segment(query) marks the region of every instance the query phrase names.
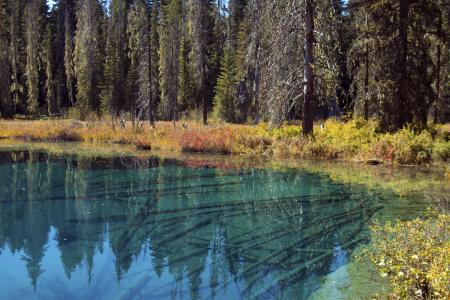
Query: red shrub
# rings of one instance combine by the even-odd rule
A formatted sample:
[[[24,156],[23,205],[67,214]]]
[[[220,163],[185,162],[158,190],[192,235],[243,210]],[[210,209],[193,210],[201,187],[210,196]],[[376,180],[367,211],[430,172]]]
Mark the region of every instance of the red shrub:
[[[390,143],[384,140],[382,140],[377,143],[375,148],[377,157],[381,158],[384,161],[388,162],[389,164],[393,164],[395,157],[395,147]]]
[[[213,129],[208,129],[200,131],[198,130],[191,130],[187,131],[182,135],[181,140],[182,151],[187,152],[216,153],[225,154],[230,154],[232,151],[232,140],[234,139],[234,135],[232,131],[228,128],[215,128]]]

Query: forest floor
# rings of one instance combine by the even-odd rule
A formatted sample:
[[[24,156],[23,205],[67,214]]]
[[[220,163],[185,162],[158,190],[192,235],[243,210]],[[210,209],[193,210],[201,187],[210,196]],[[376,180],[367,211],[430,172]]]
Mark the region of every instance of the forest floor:
[[[408,128],[395,133],[378,133],[377,121],[365,121],[358,119],[342,122],[330,119],[315,126],[314,137],[305,138],[301,136],[301,126],[287,124],[277,128],[272,128],[268,124],[248,125],[215,124],[206,126],[194,121],[179,121],[174,126],[172,122],[157,122],[155,129],[146,124],[138,129],[133,129],[131,122],[127,122],[124,127],[113,129],[109,121],[101,120],[84,121],[68,120],[0,120],[0,140],[17,140],[37,142],[66,142],[71,141],[101,144],[118,144],[133,145],[139,150],[151,150],[163,152],[185,152],[216,154],[234,154],[256,156],[312,158],[364,162],[371,164],[410,165],[450,162],[450,124],[432,126],[418,134]]]

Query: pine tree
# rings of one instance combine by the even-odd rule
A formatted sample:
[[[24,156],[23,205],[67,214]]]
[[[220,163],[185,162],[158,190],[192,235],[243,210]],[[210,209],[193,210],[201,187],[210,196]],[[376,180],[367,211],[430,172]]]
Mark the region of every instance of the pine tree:
[[[232,47],[229,43],[224,50],[224,55],[221,64],[221,70],[220,75],[218,79],[215,91],[214,104],[214,113],[216,117],[223,120],[227,122],[236,122],[236,110],[235,97],[237,85],[236,77],[238,73],[234,64],[234,57]]]
[[[161,96],[160,111],[163,119],[176,121],[177,117],[177,102],[179,91],[179,57],[182,23],[181,24],[182,4],[180,0],[170,0],[168,3],[162,6],[161,18],[160,51],[160,66],[161,88]]]
[[[235,49],[237,45],[238,33],[240,29],[241,23],[243,21],[245,14],[245,9],[247,2],[247,0],[229,0],[229,41],[231,42],[231,46]]]
[[[354,104],[354,113],[358,116],[363,116],[365,120],[368,120],[371,113],[374,109],[372,104],[373,100],[372,82],[370,69],[372,56],[373,39],[370,39],[371,35],[371,20],[369,20],[369,8],[367,3],[361,3],[352,1],[350,6],[351,18],[351,28],[355,33],[349,50],[347,59],[350,76],[352,81],[350,91]]]
[[[54,73],[55,66],[54,36],[54,30],[52,24],[48,22],[46,32],[46,36],[44,40],[44,56],[46,79],[45,85],[46,95],[46,99],[48,111],[49,114],[55,114],[58,110],[56,98],[56,89],[55,85],[56,83]]]
[[[11,70],[11,90],[13,101],[13,110],[15,114],[19,112],[24,113],[26,112],[24,97],[24,78],[23,80],[25,61],[25,54],[23,50],[25,47],[24,43],[25,39],[23,35],[23,23],[22,21],[25,9],[26,1],[14,1],[10,0],[10,46],[9,51]]]
[[[208,37],[210,34],[208,31],[208,16],[210,13],[210,9],[208,1],[202,0],[189,0],[189,26],[190,31],[189,34],[192,47],[191,50],[192,51],[194,76],[195,76],[198,83],[199,94],[202,104],[202,115],[204,124],[207,124],[208,101],[207,96],[207,87],[206,83],[207,77],[207,63]]]
[[[74,58],[74,51],[73,34],[74,32],[72,24],[71,11],[68,0],[65,3],[65,7],[60,7],[60,10],[65,9],[64,16],[64,68],[66,81],[66,85],[69,103],[73,106],[75,103],[75,81]]]
[[[159,66],[160,60],[159,51],[160,47],[159,24],[160,4],[160,0],[152,0],[151,10],[150,33],[150,60],[151,70],[150,79],[151,77],[150,87],[152,94],[153,99],[152,103],[152,107],[150,109],[150,121],[153,126],[156,120],[157,114],[157,108],[161,98],[160,91],[160,71]]]
[[[102,69],[101,65],[102,63],[101,59],[100,44],[101,8],[100,3],[96,0],[82,0],[78,2],[77,17],[77,26],[75,38],[74,61],[75,69],[74,67],[77,84],[77,96],[78,106],[83,117],[90,112],[99,112],[99,96],[100,92],[99,87]]]
[[[54,48],[54,65],[55,89],[57,108],[58,112],[63,111],[69,106],[73,106],[74,102],[73,73],[73,66],[69,68],[70,78],[67,77],[66,62],[66,50],[71,50],[70,61],[73,61],[73,38],[75,26],[75,4],[75,0],[55,0],[52,9],[56,15],[55,17]],[[69,88],[69,81],[72,85],[72,89]]]
[[[152,90],[152,67],[151,63],[150,34],[150,15],[146,3],[142,0],[137,0],[132,6],[128,14],[128,27],[127,31],[129,50],[128,55],[130,59],[129,86],[134,86],[135,81],[137,84],[137,90],[133,90],[131,94],[132,100],[131,110],[135,120],[140,121],[144,118],[150,120],[151,124],[154,125],[153,113],[155,96]]]
[[[352,59],[356,61],[364,60],[364,64],[355,63],[355,72],[354,85],[357,91],[357,100],[361,103],[362,94],[366,94],[365,104],[368,115],[375,116],[381,120],[381,126],[384,130],[393,131],[400,129],[408,124],[412,124],[414,128],[421,129],[426,126],[427,120],[436,98],[436,90],[437,78],[433,62],[435,59],[433,53],[434,46],[432,36],[438,31],[429,24],[439,24],[439,10],[436,2],[428,1],[418,2],[406,0],[396,1],[392,0],[381,2],[376,5],[368,5],[366,1],[359,0],[352,0],[350,5],[358,38],[354,42]],[[364,44],[364,53],[361,49],[360,44]],[[358,23],[366,26],[357,25]]]
[[[121,111],[127,108],[127,104],[125,91],[126,89],[124,85],[126,82],[128,65],[126,51],[127,51],[126,36],[126,22],[127,8],[125,0],[113,0],[110,2],[109,11],[108,30],[106,52],[105,77],[106,81],[102,93],[102,108],[103,112],[108,112],[114,117]]]
[[[27,109],[30,114],[37,115],[38,111],[39,103],[39,59],[40,37],[39,27],[40,15],[39,16],[40,9],[39,4],[40,6],[39,0],[29,0],[26,7],[26,55],[27,59],[26,68],[27,88],[28,90]]]
[[[448,84],[450,81],[450,37],[447,33],[450,31],[450,18],[444,17],[450,15],[450,5],[447,4],[445,0],[438,0],[434,12],[427,14],[433,17],[433,29],[430,30],[433,34],[433,46],[432,55],[435,68],[434,77],[434,83],[435,97],[433,105],[434,111],[433,122],[445,122],[450,119],[450,84]]]
[[[185,31],[186,25],[187,24],[183,24],[183,29],[180,47],[179,70],[179,85],[180,85],[178,98],[179,108],[180,110],[189,112],[200,107],[199,98],[199,91],[198,86],[194,80],[191,59],[191,47],[189,38]]]
[[[7,4],[7,0],[0,0],[0,117],[11,117],[12,113],[12,107],[10,89],[10,70],[8,53],[9,43],[8,18],[6,12]]]
[[[252,104],[253,120],[256,125],[260,120],[260,90],[261,74],[262,46],[261,48],[263,26],[262,22],[263,8],[263,1],[259,0],[249,0],[245,8],[243,19],[240,24],[237,36],[237,59],[236,64],[239,68],[240,80],[245,82],[251,92],[247,100],[246,101],[250,103],[242,103],[240,111],[243,119],[247,119],[247,107]]]

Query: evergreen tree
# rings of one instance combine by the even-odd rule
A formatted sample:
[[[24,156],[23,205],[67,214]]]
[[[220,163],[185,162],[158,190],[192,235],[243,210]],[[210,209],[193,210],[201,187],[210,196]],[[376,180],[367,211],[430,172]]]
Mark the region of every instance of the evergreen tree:
[[[74,37],[73,23],[71,13],[72,9],[67,0],[64,7],[59,7],[60,10],[65,9],[64,16],[64,67],[67,91],[69,103],[73,106],[75,103],[75,81],[74,58],[74,50],[73,35]]]
[[[450,120],[450,84],[448,84],[450,81],[450,38],[448,34],[450,31],[450,18],[445,16],[450,16],[450,5],[444,0],[438,0],[433,14],[429,14],[432,19],[433,25],[431,30],[432,34],[432,41],[433,49],[431,50],[432,54],[432,59],[435,67],[434,70],[434,84],[433,84],[436,96],[433,102],[434,111],[433,122],[444,122]]]
[[[55,88],[57,108],[58,112],[74,104],[73,71],[73,65],[69,70],[71,77],[67,79],[66,60],[66,50],[71,51],[70,61],[73,61],[73,38],[75,26],[75,0],[56,0],[52,7],[56,15],[55,19],[54,48],[54,66]],[[72,85],[72,89],[69,88],[70,82]]]
[[[75,39],[74,58],[75,74],[77,82],[77,96],[78,106],[82,115],[85,116],[89,111],[99,112],[99,99],[100,91],[99,86],[101,78],[102,68],[102,63],[100,47],[101,19],[102,13],[100,3],[96,0],[82,0],[78,2],[77,15],[77,25]]]
[[[54,38],[54,33],[53,24],[47,23],[46,36],[44,40],[44,56],[46,79],[45,85],[46,95],[47,108],[49,114],[55,114],[58,108],[56,98],[56,88],[55,86],[56,82],[54,74],[55,64]]]
[[[210,13],[210,9],[208,1],[202,0],[189,0],[189,21],[190,37],[192,48],[192,53],[195,79],[198,83],[199,92],[199,97],[201,98],[202,108],[202,115],[204,124],[207,124],[208,101],[207,96],[207,87],[206,83],[207,77],[207,56],[209,31],[208,26],[208,17]]]
[[[163,119],[176,121],[177,117],[177,102],[179,91],[179,56],[181,36],[182,24],[181,14],[182,10],[182,4],[180,0],[168,0],[170,1],[162,6],[161,17],[160,52],[160,66],[161,88],[161,96],[160,111]]]
[[[215,116],[229,122],[241,122],[245,120],[247,115],[246,102],[245,98],[248,75],[248,70],[246,60],[247,44],[247,35],[250,29],[244,21],[246,1],[238,0],[231,0],[229,6],[229,13],[227,30],[228,34],[227,41],[223,51],[223,56],[220,65],[220,70],[215,88],[214,105],[214,110]],[[220,27],[220,23],[215,22]]]
[[[260,92],[261,72],[262,50],[261,44],[262,42],[262,29],[263,2],[260,0],[249,0],[245,8],[243,19],[240,24],[237,39],[236,61],[235,63],[238,69],[239,79],[242,83],[241,85],[247,94],[244,98],[242,94],[240,98],[244,101],[240,101],[239,113],[241,121],[247,121],[250,105],[252,105],[254,123],[259,123],[260,117]]]
[[[180,110],[189,112],[200,107],[199,99],[199,91],[198,86],[195,81],[193,77],[193,70],[191,60],[191,45],[189,37],[186,31],[186,24],[187,23],[183,22],[183,26],[182,35],[180,46],[179,71],[179,85],[180,85],[178,98],[179,106]]]
[[[130,9],[128,16],[128,27],[127,31],[128,37],[130,65],[129,80],[131,87],[135,81],[137,84],[137,91],[133,91],[131,95],[132,99],[132,111],[135,120],[139,121],[145,118],[149,120],[152,125],[154,125],[154,111],[155,95],[152,89],[152,71],[150,41],[150,15],[146,3],[142,0],[137,0]]]
[[[236,48],[237,45],[238,33],[240,29],[241,22],[243,21],[245,14],[245,9],[247,2],[247,0],[229,0],[229,26],[228,24],[229,30],[229,39],[231,43],[232,47]]]
[[[52,115],[76,104],[83,118],[91,113],[108,112],[114,119],[119,113],[130,112],[138,122],[147,118],[153,126],[157,119],[174,120],[194,110],[200,110],[205,124],[211,107],[215,115],[229,122],[266,121],[276,124],[292,119],[302,119],[304,134],[312,134],[312,122],[317,118],[354,114],[379,119],[382,130],[393,131],[411,125],[418,130],[425,128],[428,121],[447,122],[450,115],[450,95],[449,6],[446,0],[379,0],[278,0],[163,0],[55,0],[49,12],[45,0],[0,0],[0,106],[2,118],[18,113],[37,116],[45,106]]]
[[[224,55],[221,64],[221,70],[220,75],[218,79],[215,91],[214,104],[214,112],[215,116],[227,122],[235,122],[237,118],[236,115],[236,110],[235,97],[237,85],[236,77],[238,73],[234,64],[234,57],[232,47],[229,43],[224,50]]]
[[[439,10],[435,2],[431,1],[415,2],[407,0],[395,1],[385,1],[376,5],[360,0],[350,1],[351,13],[354,19],[354,24],[367,24],[363,26],[354,25],[358,36],[353,45],[354,55],[350,57],[355,61],[364,59],[364,65],[357,64],[354,82],[360,102],[364,101],[366,114],[380,118],[383,130],[394,131],[399,129],[411,123],[415,128],[420,129],[426,126],[428,115],[435,101],[437,90],[432,88],[437,86],[437,65],[432,62],[437,61],[433,55],[434,46],[432,36],[438,32],[439,16]],[[365,100],[361,100],[361,94],[365,94]],[[361,50],[360,44],[364,44],[364,51]],[[363,72],[360,67],[365,67]],[[429,25],[434,24],[435,28]]]
[[[12,107],[10,91],[10,69],[8,53],[9,43],[8,19],[6,11],[7,7],[7,0],[0,0],[0,117],[11,117],[12,113]]]
[[[102,108],[103,112],[109,112],[112,116],[116,116],[121,111],[127,108],[127,104],[125,90],[126,90],[124,85],[126,82],[128,65],[127,58],[126,25],[127,5],[126,0],[111,0],[109,10],[108,30],[106,52],[105,79],[106,79],[102,93]]]
[[[28,112],[33,115],[37,115],[39,106],[39,50],[41,46],[40,43],[40,30],[39,32],[40,24],[40,5],[39,0],[29,0],[26,7],[26,58],[26,70],[25,72],[27,80],[27,91],[28,89],[27,108]]]
[[[152,0],[151,10],[150,33],[150,79],[151,77],[150,87],[153,99],[152,103],[152,107],[150,109],[150,122],[154,125],[157,115],[157,108],[161,98],[160,91],[160,75],[159,64],[160,60],[159,53],[160,45],[159,26],[160,0]]]
[[[10,41],[10,47],[9,51],[11,70],[11,90],[13,101],[14,111],[15,113],[19,112],[24,113],[26,112],[26,107],[24,99],[24,77],[23,79],[25,62],[24,42],[25,40],[23,32],[24,27],[22,21],[24,14],[26,2],[24,1],[16,1],[10,0]]]

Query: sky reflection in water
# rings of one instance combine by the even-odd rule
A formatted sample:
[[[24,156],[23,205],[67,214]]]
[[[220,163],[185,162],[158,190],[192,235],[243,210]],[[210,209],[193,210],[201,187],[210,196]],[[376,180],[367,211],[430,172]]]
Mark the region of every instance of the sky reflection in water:
[[[0,278],[0,299],[272,299],[305,299],[321,286],[324,276],[340,268],[351,260],[351,251],[358,245],[367,241],[367,224],[374,213],[382,208],[382,194],[355,186],[336,183],[325,176],[314,175],[298,170],[281,171],[261,169],[235,170],[231,169],[191,168],[176,160],[116,158],[78,158],[74,156],[55,156],[43,152],[0,152]]]

